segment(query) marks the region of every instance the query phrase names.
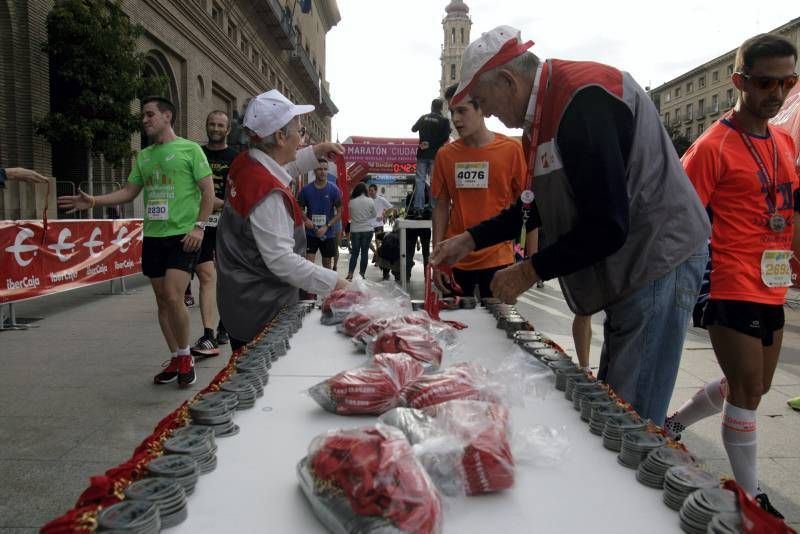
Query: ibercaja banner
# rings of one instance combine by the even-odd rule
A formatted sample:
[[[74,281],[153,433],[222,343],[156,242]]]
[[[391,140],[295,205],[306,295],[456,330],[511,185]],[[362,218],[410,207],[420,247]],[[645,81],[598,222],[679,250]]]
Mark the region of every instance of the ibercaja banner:
[[[141,272],[141,265],[143,228],[141,219],[117,219],[113,220],[49,220],[46,229],[42,220],[0,221],[0,304],[17,301],[76,288]]]

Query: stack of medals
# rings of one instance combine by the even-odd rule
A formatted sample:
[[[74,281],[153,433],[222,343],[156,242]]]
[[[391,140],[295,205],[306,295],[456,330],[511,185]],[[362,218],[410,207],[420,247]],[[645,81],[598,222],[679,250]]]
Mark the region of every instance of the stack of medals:
[[[598,411],[605,408],[610,408],[616,406],[616,402],[611,399],[606,391],[602,390],[601,391],[587,392],[580,400],[581,419],[585,422],[590,423],[592,419],[592,415],[593,411]]]
[[[151,476],[158,477],[162,477],[174,480],[180,484],[187,495],[191,495],[194,491],[199,475],[199,469],[197,463],[191,456],[183,454],[166,454],[150,461],[146,466],[147,471]]]
[[[129,485],[124,491],[126,499],[137,501],[146,501],[157,505],[162,530],[182,523],[188,516],[186,495],[182,487],[175,480],[159,477],[141,479]]]
[[[581,401],[588,396],[597,397],[599,393],[601,399],[604,395],[607,399],[608,397],[606,389],[599,383],[595,381],[577,384],[573,387],[573,395],[572,399],[574,410],[581,411]],[[586,421],[590,420],[587,416]]]
[[[250,355],[249,353],[243,355],[236,361],[235,366],[238,373],[243,374],[252,374],[259,378],[262,388],[268,384],[269,378],[269,370],[271,367],[271,361],[268,367],[266,360],[263,355]]]
[[[220,385],[220,390],[228,392],[235,393],[238,398],[237,410],[248,409],[254,407],[256,400],[258,396],[263,396],[263,387],[258,376],[245,374],[238,374],[230,377]]]
[[[157,505],[149,501],[124,500],[100,511],[97,518],[97,532],[104,532],[144,534],[158,534],[162,528]]]
[[[545,342],[544,344],[545,338],[541,333],[534,330],[519,330],[514,333],[513,338],[514,342],[519,345],[524,347],[528,343],[539,342],[541,344],[540,348],[545,348],[548,346]]]
[[[234,392],[220,391],[204,394],[189,406],[189,411],[192,421],[192,426],[207,427],[214,431],[215,437],[226,437],[238,434],[239,428],[232,420],[239,403],[239,396]]]
[[[473,309],[477,307],[477,298],[469,296],[464,296],[459,299],[459,307],[462,309]]]
[[[738,514],[739,508],[736,494],[729,490],[721,488],[706,488],[695,491],[687,497],[682,506],[679,513],[682,531],[691,534],[704,534],[709,531],[709,525],[714,517],[718,514]]]
[[[587,375],[585,372],[577,368],[573,361],[569,363],[573,363],[572,367],[554,368],[555,376],[555,388],[560,391],[566,391],[567,382],[572,378],[578,379]],[[554,365],[566,365],[555,362],[550,362]],[[548,366],[550,366],[549,362]]]
[[[551,362],[560,361],[565,361],[570,362],[571,358],[566,354],[560,350],[554,347],[549,347],[542,349],[537,349],[532,352],[533,356],[547,365]]]
[[[699,489],[710,488],[715,488],[719,486],[719,480],[713,475],[705,471],[698,467],[689,465],[690,466],[677,466],[669,468],[666,473],[664,479],[664,487],[663,500],[665,504],[676,511],[680,510],[685,499],[693,492]]]
[[[637,480],[641,483],[649,487],[656,489],[663,489],[664,479],[667,470],[672,467],[686,465],[696,465],[697,461],[692,455],[687,452],[680,449],[669,447],[663,447],[655,449],[651,452],[644,461],[640,463],[637,473]]]
[[[206,429],[201,429],[197,432],[188,432],[166,440],[163,446],[166,455],[188,455],[196,461],[200,474],[205,474],[214,470],[217,465],[217,460],[216,456],[217,446],[213,436],[213,432]]]
[[[605,448],[616,452],[620,452],[622,444],[623,434],[627,432],[643,430],[647,424],[637,416],[629,413],[620,413],[622,414],[610,415],[607,417],[603,431],[603,444]]]
[[[591,433],[599,436],[603,435],[607,420],[612,417],[621,416],[627,416],[625,409],[614,402],[613,404],[606,406],[601,406],[593,407],[590,416],[589,429]]]
[[[585,374],[582,374],[579,376],[572,377],[567,380],[565,391],[565,399],[572,401],[573,399],[573,393],[577,384],[581,384],[596,383],[596,379]]]
[[[740,513],[721,513],[715,515],[712,519],[707,528],[707,534],[738,534],[744,531]]]
[[[640,464],[648,455],[653,450],[662,447],[666,444],[666,438],[659,434],[646,431],[647,430],[641,430],[637,431],[631,431],[623,433],[621,450],[617,458],[619,463],[624,466],[633,469],[637,469]]]

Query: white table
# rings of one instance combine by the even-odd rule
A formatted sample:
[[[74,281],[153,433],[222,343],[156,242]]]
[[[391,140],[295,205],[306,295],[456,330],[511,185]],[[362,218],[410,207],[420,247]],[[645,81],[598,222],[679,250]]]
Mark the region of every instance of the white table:
[[[400,263],[400,272],[401,286],[403,290],[407,290],[408,283],[406,261],[407,263],[406,244],[406,230],[410,228],[413,229],[432,229],[432,220],[419,220],[397,219],[395,224],[399,231]]]
[[[366,363],[366,357],[354,351],[349,340],[319,323],[319,310],[306,317],[304,326],[292,339],[292,350],[273,366],[270,381],[255,408],[237,413],[235,421],[242,429],[236,437],[218,439],[218,469],[201,477],[194,494],[189,499],[189,518],[171,531],[182,533],[271,532],[286,534],[326,533],[326,529],[316,519],[298,484],[295,468],[313,437],[327,430],[374,424],[375,417],[342,417],[324,411],[304,392],[307,388],[339,371]],[[517,465],[515,487],[504,492],[445,502],[444,533],[477,534],[534,532],[559,533],[680,533],[678,514],[661,503],[662,493],[637,483],[634,471],[618,465],[615,454],[602,447],[601,438],[590,433],[562,392],[555,390],[550,376],[551,388],[544,399],[530,399],[525,406],[512,406],[512,425],[542,424],[565,431],[569,438],[571,448],[564,462],[553,466]],[[461,353],[443,362],[474,361],[494,367],[514,346],[496,327],[490,314],[481,309],[447,312],[445,316],[471,325],[460,333]]]

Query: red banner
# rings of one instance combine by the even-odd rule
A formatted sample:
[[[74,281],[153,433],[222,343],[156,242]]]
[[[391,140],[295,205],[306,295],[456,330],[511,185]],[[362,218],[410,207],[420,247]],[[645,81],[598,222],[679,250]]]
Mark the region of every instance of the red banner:
[[[61,220],[49,221],[46,232],[42,221],[0,221],[0,271],[2,278],[0,285],[0,304],[16,301],[76,288],[141,272],[141,262],[143,231],[142,219],[120,219],[116,220]]]

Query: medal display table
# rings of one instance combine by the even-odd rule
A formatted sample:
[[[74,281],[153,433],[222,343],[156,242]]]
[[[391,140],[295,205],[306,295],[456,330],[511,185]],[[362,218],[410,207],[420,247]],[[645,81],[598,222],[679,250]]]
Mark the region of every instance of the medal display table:
[[[200,477],[195,493],[188,499],[188,519],[169,531],[177,533],[272,532],[306,534],[329,532],[316,518],[299,486],[296,467],[314,437],[328,430],[373,425],[378,418],[369,416],[340,416],[324,411],[305,391],[310,387],[343,370],[368,364],[367,356],[357,351],[349,339],[319,322],[320,310],[315,310],[303,319],[303,327],[292,339],[289,354],[274,362],[263,397],[257,400],[254,408],[237,412],[234,420],[241,430],[238,436],[218,439],[218,469]],[[444,500],[444,533],[468,534],[531,532],[564,533],[680,533],[679,515],[662,502],[663,492],[645,486],[636,481],[636,471],[619,465],[616,453],[603,448],[601,436],[594,436],[562,392],[555,389],[552,373],[544,381],[546,395],[526,398],[524,406],[511,406],[512,430],[542,424],[566,434],[570,448],[557,463],[545,466],[517,461],[514,487],[500,493]],[[443,319],[457,320],[470,326],[458,332],[459,344],[457,354],[444,356],[443,367],[460,362],[475,362],[493,369],[515,346],[496,325],[491,313],[482,308],[444,312]]]

